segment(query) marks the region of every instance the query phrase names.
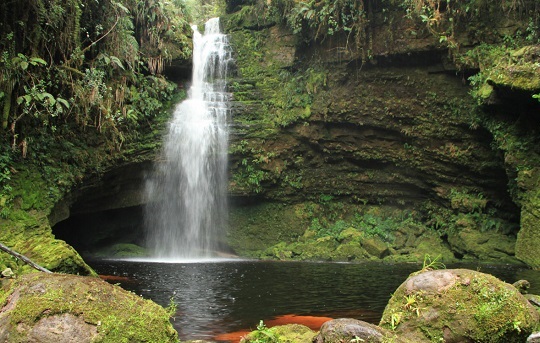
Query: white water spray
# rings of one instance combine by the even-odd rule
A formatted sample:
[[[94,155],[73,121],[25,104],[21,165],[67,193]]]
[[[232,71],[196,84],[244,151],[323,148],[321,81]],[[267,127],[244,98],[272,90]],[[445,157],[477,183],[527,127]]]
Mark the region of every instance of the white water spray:
[[[220,33],[219,18],[213,18],[206,23],[204,34],[199,33],[196,26],[192,27],[194,31],[193,44],[193,71],[192,84],[188,93],[188,99],[177,105],[163,146],[163,160],[157,166],[152,177],[147,180],[146,191],[150,201],[145,210],[145,225],[147,229],[147,244],[154,257],[176,259],[212,257],[218,248],[222,230],[226,224],[227,153],[228,143],[227,119],[229,111],[228,103],[230,96],[226,91],[226,80],[228,68],[232,61],[230,48],[226,35]]]

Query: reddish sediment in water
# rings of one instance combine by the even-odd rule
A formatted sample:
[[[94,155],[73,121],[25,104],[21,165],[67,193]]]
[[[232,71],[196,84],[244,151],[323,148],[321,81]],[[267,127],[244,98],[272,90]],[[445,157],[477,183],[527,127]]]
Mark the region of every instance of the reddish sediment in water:
[[[134,281],[129,277],[125,276],[111,275],[99,275],[99,276],[101,279],[110,283],[117,282],[127,282]]]
[[[279,316],[264,321],[264,323],[268,328],[281,325],[292,324],[299,324],[304,325],[308,327],[313,330],[319,330],[323,323],[333,319],[333,318],[328,317],[308,316],[302,315],[289,314],[285,315]],[[243,337],[255,329],[243,329],[238,331],[216,335],[213,339],[217,341],[227,341],[233,343],[238,343]]]

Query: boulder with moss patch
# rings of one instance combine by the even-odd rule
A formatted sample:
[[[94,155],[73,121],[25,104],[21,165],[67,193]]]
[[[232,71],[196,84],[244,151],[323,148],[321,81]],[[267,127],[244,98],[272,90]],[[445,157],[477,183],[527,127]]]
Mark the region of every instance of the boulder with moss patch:
[[[31,211],[27,212],[20,210],[13,210],[11,215],[15,218],[12,221],[0,219],[0,227],[6,226],[6,230],[0,230],[0,241],[13,250],[26,256],[42,266],[52,271],[66,273],[85,275],[96,275],[94,271],[87,265],[75,249],[62,240],[56,239],[52,233],[46,217],[42,214],[36,211]],[[34,270],[29,266],[18,262],[14,262],[10,255],[0,252],[0,267],[11,267],[16,274],[21,274]]]
[[[515,287],[487,274],[464,269],[454,269],[452,270],[435,270],[412,274],[395,292],[384,311],[380,326],[393,330],[399,336],[415,342],[502,342],[524,342],[537,326],[540,318],[539,314]]]
[[[169,320],[170,316],[167,310],[152,302],[120,288],[107,283],[99,278],[57,274],[31,273],[7,283],[0,292],[0,342],[40,342],[44,343],[85,342],[177,342],[177,334]]]
[[[313,330],[306,326],[298,324],[288,324],[270,328],[262,327],[257,330],[250,333],[246,336],[242,338],[241,343],[260,342],[293,343],[311,343],[316,334]]]
[[[348,318],[341,318],[325,322],[322,326],[318,335],[314,338],[313,343],[356,342],[377,343],[388,342],[403,343],[408,341],[399,338],[392,332],[372,324],[360,320]]]

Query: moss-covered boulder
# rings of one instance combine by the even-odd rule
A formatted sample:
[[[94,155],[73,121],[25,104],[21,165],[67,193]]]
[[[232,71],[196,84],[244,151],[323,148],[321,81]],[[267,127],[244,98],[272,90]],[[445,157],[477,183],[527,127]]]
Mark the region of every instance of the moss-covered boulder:
[[[149,254],[148,250],[138,245],[129,243],[118,243],[103,248],[99,250],[94,254],[98,257],[109,257],[120,258],[143,257],[147,257]]]
[[[389,254],[389,249],[388,244],[383,241],[379,236],[375,236],[365,238],[362,242],[363,247],[369,254],[378,258],[382,258]]]
[[[157,304],[110,284],[98,278],[67,275],[39,273],[31,273],[6,283],[0,292],[0,342],[40,342],[44,343],[79,342],[177,342],[177,334],[169,321],[169,313]]]
[[[40,265],[52,271],[66,273],[85,275],[95,275],[95,273],[84,261],[76,250],[65,242],[54,237],[50,226],[46,217],[37,211],[30,211],[14,210],[12,213],[12,220],[8,220],[0,219],[0,241],[13,250],[28,257]],[[30,266],[24,264],[13,260],[11,256],[2,252],[0,255],[0,269],[10,267],[18,274],[26,273],[32,270]]]
[[[270,328],[266,328],[264,325],[260,325],[258,330],[252,332],[241,339],[241,343],[271,342],[280,343],[311,343],[316,334],[313,330],[306,326],[298,324],[288,324],[286,325],[278,326]]]
[[[428,271],[412,274],[394,293],[383,313],[380,326],[392,330],[399,336],[409,339],[414,342],[506,342],[524,342],[538,324],[539,314],[515,287],[487,274],[464,269]]]

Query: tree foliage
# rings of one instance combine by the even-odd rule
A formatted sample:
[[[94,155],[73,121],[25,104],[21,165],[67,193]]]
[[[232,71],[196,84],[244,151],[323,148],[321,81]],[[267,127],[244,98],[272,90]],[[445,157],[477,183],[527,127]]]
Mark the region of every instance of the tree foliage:
[[[174,87],[161,76],[164,65],[173,59],[190,57],[191,51],[188,36],[191,32],[182,2],[158,0],[6,0],[0,3],[0,94],[2,135],[14,147],[23,147],[25,155],[29,136],[33,134],[50,134],[62,130],[77,130],[92,126],[107,136],[119,148],[124,140],[126,133],[146,118],[154,115],[160,110],[162,101],[170,95]]]
[[[354,37],[358,46],[365,36],[365,31],[368,20],[368,7],[371,6],[369,0],[340,0],[336,1],[324,0],[320,1],[310,0],[303,0],[299,1],[289,0],[273,0],[270,5],[271,9],[280,21],[288,24],[296,34],[301,34],[308,40],[323,40],[329,36],[340,34],[346,34],[348,38]]]
[[[475,21],[489,27],[493,18],[510,16],[532,21],[531,27],[538,27],[540,19],[540,3],[536,0],[505,0],[498,2],[479,0],[339,0],[335,1],[327,0],[272,0],[263,3],[268,7],[267,13],[277,21],[288,26],[307,43],[323,41],[331,36],[346,37],[347,49],[352,48],[362,52],[362,58],[368,57],[370,53],[372,25],[376,25],[374,16],[377,12],[386,22],[392,13],[401,17],[404,10],[405,17],[411,21],[411,27],[418,29],[424,28],[439,39],[440,43],[445,44],[451,49],[455,50],[459,48],[455,34],[460,30],[462,31]]]
[[[408,18],[424,23],[429,32],[439,38],[440,43],[446,43],[452,49],[458,49],[459,47],[455,36],[459,29],[467,28],[474,21],[482,21],[489,26],[492,20],[504,16],[516,17],[523,20],[527,19],[535,22],[534,25],[538,25],[539,19],[540,3],[535,0],[505,0],[498,2],[471,0],[401,0],[399,6],[406,10]]]

